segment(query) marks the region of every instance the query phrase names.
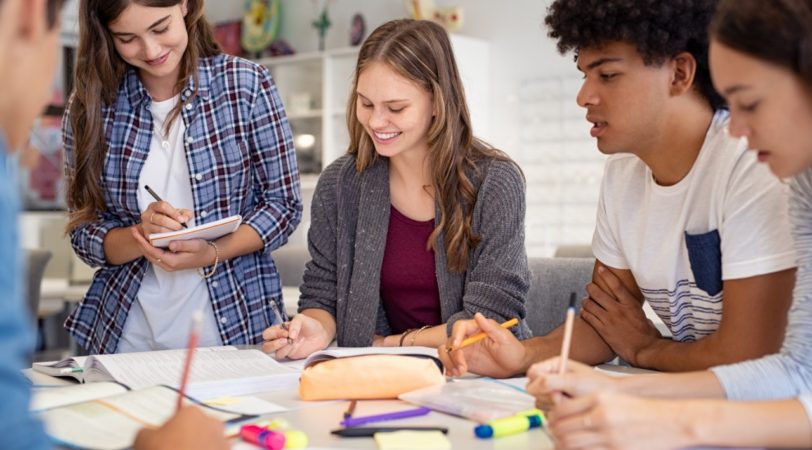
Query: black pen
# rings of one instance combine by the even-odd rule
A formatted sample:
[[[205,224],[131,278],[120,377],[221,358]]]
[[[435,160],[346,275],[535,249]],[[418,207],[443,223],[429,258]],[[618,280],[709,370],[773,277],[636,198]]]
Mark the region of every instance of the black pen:
[[[448,434],[448,428],[444,427],[428,426],[400,426],[396,427],[354,427],[332,430],[331,434],[337,435],[343,437],[373,437],[375,433],[382,432],[390,432],[407,430],[408,431],[439,431],[444,434]]]
[[[155,200],[159,202],[164,201],[147,185],[144,186],[146,190]],[[188,228],[188,226],[184,223],[180,223],[183,228]]]

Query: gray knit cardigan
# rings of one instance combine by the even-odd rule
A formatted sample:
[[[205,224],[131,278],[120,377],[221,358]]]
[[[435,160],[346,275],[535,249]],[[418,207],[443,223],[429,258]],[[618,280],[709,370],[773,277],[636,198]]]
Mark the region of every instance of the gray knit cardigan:
[[[375,334],[386,336],[392,333],[380,298],[380,274],[387,237],[390,209],[388,159],[381,158],[372,166],[360,173],[356,171],[354,155],[345,155],[331,164],[320,176],[313,198],[308,243],[311,260],[307,263],[298,307],[300,312],[312,308],[325,310],[335,317],[337,325],[337,341],[340,346],[371,346]],[[516,166],[507,162],[487,160],[479,164],[481,176],[473,181],[478,190],[472,223],[473,232],[483,239],[470,254],[466,271],[462,274],[449,271],[442,235],[438,236],[435,255],[436,275],[439,289],[441,317],[449,331],[456,320],[471,318],[476,311],[499,322],[515,317],[520,318],[520,325],[512,330],[521,340],[532,335],[524,320],[530,279],[525,247],[525,204],[524,181]]]

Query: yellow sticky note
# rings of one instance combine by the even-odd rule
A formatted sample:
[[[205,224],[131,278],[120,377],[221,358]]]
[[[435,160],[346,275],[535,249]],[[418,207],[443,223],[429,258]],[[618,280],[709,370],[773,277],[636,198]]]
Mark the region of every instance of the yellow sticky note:
[[[218,398],[208,400],[204,402],[206,404],[210,406],[219,407],[224,407],[229,406],[240,403],[242,401],[240,398],[223,396]]]
[[[374,438],[379,450],[451,450],[451,443],[443,433],[439,431],[415,431],[403,430],[401,431],[375,433]]]

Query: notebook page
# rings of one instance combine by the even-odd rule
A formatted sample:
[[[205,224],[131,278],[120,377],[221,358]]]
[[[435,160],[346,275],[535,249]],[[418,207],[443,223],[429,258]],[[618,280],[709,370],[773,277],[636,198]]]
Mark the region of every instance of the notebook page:
[[[206,384],[212,387],[223,386],[218,395],[238,395],[233,390],[242,391],[241,380],[256,382],[256,378],[272,379],[279,378],[298,377],[299,371],[284,366],[258,350],[246,350],[226,349],[214,347],[195,349],[189,381],[190,392],[194,390],[196,384]],[[179,386],[187,349],[130,353],[110,355],[99,355],[91,357],[85,375],[85,381],[112,379],[128,386],[133,390],[161,384],[174,387]]]
[[[177,397],[176,391],[160,386],[138,391],[131,391],[124,394],[107,398],[45,411],[40,416],[44,421],[48,434],[58,441],[76,447],[100,449],[121,449],[131,447],[139,429],[145,426],[159,426],[169,419],[175,412]],[[224,422],[241,416],[235,414],[225,413],[204,407],[204,412]]]
[[[33,411],[38,411],[107,397],[127,392],[126,388],[120,384],[109,382],[102,382],[98,383],[82,384],[55,388],[36,389],[32,391],[32,398],[30,408]]]

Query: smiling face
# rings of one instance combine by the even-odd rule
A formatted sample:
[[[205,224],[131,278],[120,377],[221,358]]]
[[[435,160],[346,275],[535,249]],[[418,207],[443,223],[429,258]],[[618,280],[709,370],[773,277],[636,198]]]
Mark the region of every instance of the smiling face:
[[[174,86],[178,79],[180,68],[180,63],[188,45],[188,35],[184,20],[187,11],[186,2],[184,1],[177,5],[169,7],[148,7],[132,2],[108,27],[112,35],[116,50],[124,61],[137,68],[141,77],[148,89],[155,86]]]
[[[670,71],[666,65],[647,65],[633,44],[622,42],[612,42],[601,47],[579,49],[577,67],[584,75],[582,86],[577,96],[578,105],[587,109],[587,120],[592,123],[591,136],[597,138],[598,149],[605,154],[624,152],[639,154],[651,148],[661,134],[660,121],[663,106],[668,99]]]
[[[377,154],[391,158],[410,153],[428,151],[427,134],[432,120],[433,112],[432,95],[421,87],[400,75],[385,63],[375,62],[365,67],[358,77],[357,90],[356,118],[373,141]]]
[[[711,44],[710,53],[711,72],[716,89],[726,97],[730,106],[731,118],[729,126],[730,134],[737,137],[746,137],[750,148],[758,152],[759,160],[768,164],[772,172],[780,177],[789,177],[797,174],[812,166],[812,94],[809,85],[788,69],[750,56],[732,49],[714,40]]]

